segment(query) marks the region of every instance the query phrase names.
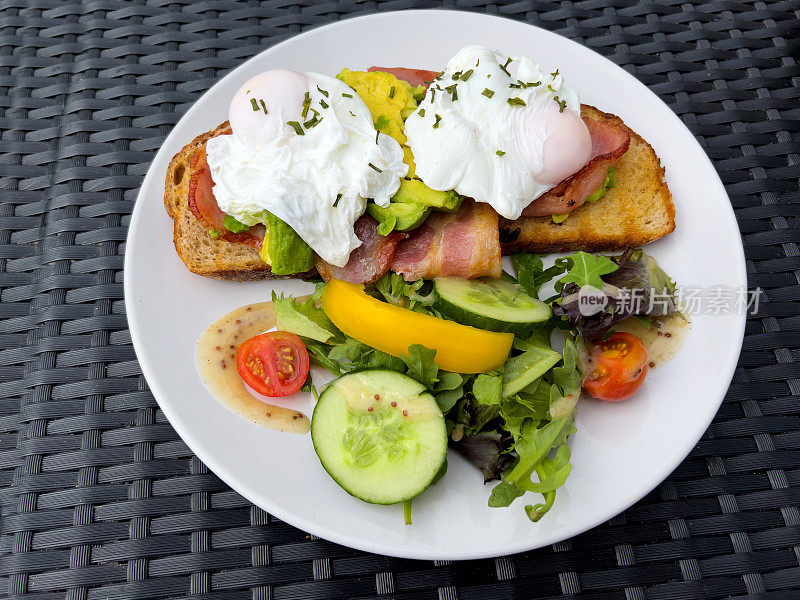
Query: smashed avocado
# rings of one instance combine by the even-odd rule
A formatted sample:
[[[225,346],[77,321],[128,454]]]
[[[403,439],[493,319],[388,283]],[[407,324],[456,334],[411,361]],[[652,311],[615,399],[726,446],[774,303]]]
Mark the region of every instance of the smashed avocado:
[[[259,253],[263,261],[270,265],[272,272],[277,275],[290,275],[310,270],[314,264],[314,252],[291,227],[273,214],[266,212],[266,223],[267,231]]]
[[[417,107],[417,101],[413,96],[414,89],[406,82],[389,73],[377,72],[351,71],[345,67],[336,77],[353,89],[367,106],[375,123],[376,129],[392,137],[403,147],[407,141],[404,131],[404,121]]]

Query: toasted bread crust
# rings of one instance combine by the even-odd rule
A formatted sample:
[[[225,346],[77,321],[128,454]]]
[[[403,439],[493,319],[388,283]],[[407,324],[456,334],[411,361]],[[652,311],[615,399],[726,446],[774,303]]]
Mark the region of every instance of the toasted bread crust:
[[[582,115],[597,120],[611,121],[625,129],[631,136],[630,148],[616,163],[616,186],[606,192],[605,196],[593,204],[586,204],[577,209],[561,224],[554,224],[551,217],[523,217],[514,221],[500,219],[500,238],[504,254],[518,252],[535,252],[539,253],[583,251],[615,251],[646,244],[671,233],[675,228],[675,210],[670,190],[664,180],[665,171],[652,147],[617,116],[588,105],[582,105]]]
[[[664,169],[652,147],[618,117],[583,104],[582,115],[599,120],[611,121],[623,127],[631,136],[630,148],[618,161],[616,167],[616,186],[608,191],[600,201],[577,208],[562,224],[555,224],[550,217],[523,217],[514,221],[500,219],[500,237],[503,253],[528,252],[615,251],[646,244],[670,233],[675,229],[675,210],[670,190],[664,180]],[[174,221],[174,244],[178,254],[189,270],[199,275],[227,280],[246,281],[266,279],[311,278],[317,275],[316,270],[289,276],[275,276],[253,247],[209,237],[204,225],[197,220],[188,205],[190,164],[194,152],[229,126],[227,121],[214,129],[198,136],[173,157],[166,174],[164,203],[168,213]]]
[[[226,121],[214,129],[198,136],[173,157],[166,172],[164,204],[167,212],[174,222],[173,240],[176,251],[189,270],[196,274],[219,279],[232,280],[241,282],[266,279],[309,278],[316,276],[315,270],[288,276],[279,276],[272,273],[270,267],[262,261],[256,249],[246,245],[229,242],[220,238],[214,239],[207,235],[206,228],[195,216],[189,208],[188,201],[191,160],[197,149],[205,145],[208,140],[228,128],[230,124]]]

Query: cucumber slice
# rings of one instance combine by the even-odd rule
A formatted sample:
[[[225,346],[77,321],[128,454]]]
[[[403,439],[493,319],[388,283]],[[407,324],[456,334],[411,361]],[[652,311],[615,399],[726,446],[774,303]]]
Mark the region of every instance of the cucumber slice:
[[[418,495],[432,483],[441,469],[447,453],[447,437],[444,418],[434,398],[421,383],[405,375],[390,370],[368,370],[345,375],[333,381],[320,396],[312,415],[311,434],[314,448],[324,468],[343,489],[359,499],[376,504],[392,504],[406,501]]]
[[[530,334],[537,324],[551,318],[551,309],[547,304],[526,294],[515,284],[502,280],[485,278],[469,280],[455,277],[435,278],[434,289],[437,295],[434,307],[447,317],[460,323],[491,331],[510,332],[523,336]]]

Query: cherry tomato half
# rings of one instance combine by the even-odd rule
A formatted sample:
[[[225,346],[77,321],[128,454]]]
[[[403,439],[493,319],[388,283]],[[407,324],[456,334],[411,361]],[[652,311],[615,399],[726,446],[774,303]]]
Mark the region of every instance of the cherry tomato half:
[[[642,384],[646,376],[648,367],[648,350],[635,335],[625,332],[616,332],[606,339],[594,343],[590,348],[588,362],[589,369],[584,377],[582,385],[590,395],[598,399],[614,402],[626,399],[633,395]]]
[[[254,336],[240,345],[237,351],[237,369],[244,382],[259,394],[271,397],[278,397],[292,394],[300,390],[306,380],[309,370],[309,355],[301,339],[296,334],[280,331],[274,331]]]

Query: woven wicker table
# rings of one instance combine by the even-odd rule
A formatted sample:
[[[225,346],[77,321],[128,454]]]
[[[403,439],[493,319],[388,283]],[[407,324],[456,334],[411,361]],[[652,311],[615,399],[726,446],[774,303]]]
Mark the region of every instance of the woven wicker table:
[[[800,243],[800,135],[799,2],[598,0],[489,3],[471,0],[436,3],[397,0],[386,2],[249,2],[0,0],[0,545],[0,597],[122,599],[167,597],[289,599],[377,598],[458,600],[553,598],[642,600],[721,599],[797,600],[800,596]],[[758,314],[749,319],[741,360],[725,402],[703,440],[671,477],[637,505],[600,527],[549,548],[510,557],[466,563],[418,562],[365,554],[316,539],[271,517],[230,490],[190,453],[160,412],[139,370],[127,329],[121,281],[126,227],[139,184],[161,142],[189,105],[226,72],[266,47],[307,28],[357,14],[433,5],[501,14],[560,33],[602,53],[646,83],[682,118],[711,156],[731,197],[744,239],[750,285],[762,289]]]

